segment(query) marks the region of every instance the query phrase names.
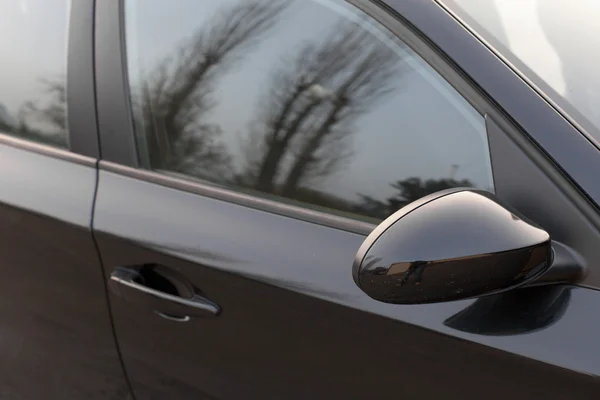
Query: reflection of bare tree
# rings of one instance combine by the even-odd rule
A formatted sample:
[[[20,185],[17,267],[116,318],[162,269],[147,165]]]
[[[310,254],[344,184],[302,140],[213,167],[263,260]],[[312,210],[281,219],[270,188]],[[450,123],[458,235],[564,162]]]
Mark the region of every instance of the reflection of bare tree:
[[[427,195],[443,190],[458,187],[474,187],[473,183],[466,179],[458,181],[453,179],[436,179],[422,180],[416,177],[413,177],[390,184],[393,188],[399,190],[397,194],[383,201],[377,200],[369,196],[364,195],[360,195],[362,199],[361,203],[357,208],[357,212],[377,218],[384,219],[406,205]]]
[[[245,149],[247,164],[243,178],[247,184],[263,191],[276,192],[288,196],[295,195],[299,188],[318,178],[327,177],[343,164],[344,160],[351,155],[350,138],[353,132],[353,123],[391,90],[393,78],[397,78],[402,59],[384,42],[356,23],[345,21],[333,27],[330,35],[318,41],[309,42],[295,52],[294,57],[282,60],[282,66],[274,71],[270,84],[270,88],[260,106],[261,111],[252,126],[252,131]],[[280,187],[277,182],[284,182]]]
[[[211,97],[216,79],[258,40],[260,36],[277,22],[277,16],[289,5],[289,0],[244,0],[234,5],[220,10],[188,39],[182,45],[174,56],[168,58],[146,79],[141,83],[136,101],[137,123],[142,123],[151,168],[191,173],[210,171],[213,175],[229,163],[229,156],[224,145],[219,142],[221,131],[219,126],[209,123],[203,118],[214,105]]]
[[[0,132],[7,133],[11,133],[14,128],[14,124],[13,119],[8,110],[4,104],[0,103]]]
[[[15,126],[12,127],[15,134],[23,138],[42,143],[63,147],[67,147],[67,131],[66,92],[63,78],[54,80],[42,80],[44,90],[37,100],[26,102],[21,108],[16,119]]]

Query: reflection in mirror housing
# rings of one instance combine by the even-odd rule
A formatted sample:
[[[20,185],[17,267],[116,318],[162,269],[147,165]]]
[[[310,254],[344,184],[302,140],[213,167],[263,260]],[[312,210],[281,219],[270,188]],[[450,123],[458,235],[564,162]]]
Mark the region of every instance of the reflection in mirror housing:
[[[354,282],[369,296],[380,301],[397,304],[412,304],[431,303],[464,299],[499,293],[527,284],[546,272],[551,265],[553,256],[550,235],[545,231],[508,208],[488,192],[466,188],[459,188],[434,193],[408,205],[389,217],[369,235],[359,250],[353,265]]]

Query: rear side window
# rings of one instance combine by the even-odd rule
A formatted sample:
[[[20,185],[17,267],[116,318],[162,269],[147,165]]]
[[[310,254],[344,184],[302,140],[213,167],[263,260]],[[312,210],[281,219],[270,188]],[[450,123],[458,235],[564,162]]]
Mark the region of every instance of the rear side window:
[[[0,133],[58,147],[68,147],[66,116],[66,73],[69,0],[20,0],[2,2],[0,9],[0,57],[1,61],[0,88]]]
[[[164,0],[130,0],[126,2],[126,37],[128,69],[140,162],[145,168],[178,175],[263,198],[360,219],[381,220],[408,203],[430,193],[451,187],[466,186],[494,190],[484,118],[421,58],[383,26],[345,1],[317,0],[179,0],[175,3]]]

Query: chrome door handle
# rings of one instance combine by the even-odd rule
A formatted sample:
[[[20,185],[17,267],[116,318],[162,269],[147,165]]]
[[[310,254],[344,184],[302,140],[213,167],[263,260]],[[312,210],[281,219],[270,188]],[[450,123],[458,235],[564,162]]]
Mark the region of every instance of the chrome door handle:
[[[141,274],[133,268],[117,267],[111,274],[109,280],[109,286],[113,293],[127,301],[142,305],[159,313],[179,318],[215,316],[219,314],[221,310],[217,304],[202,296],[196,293],[189,298],[182,297],[154,289],[139,282]]]

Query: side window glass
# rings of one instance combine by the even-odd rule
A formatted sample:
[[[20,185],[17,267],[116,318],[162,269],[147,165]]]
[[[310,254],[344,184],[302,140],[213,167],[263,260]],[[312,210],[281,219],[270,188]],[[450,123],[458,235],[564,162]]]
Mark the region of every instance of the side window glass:
[[[261,197],[370,221],[383,219],[401,207],[429,193],[456,186],[466,186],[494,190],[484,118],[414,52],[374,20],[341,0],[179,0],[176,7],[166,0],[130,0],[126,2],[126,38],[129,77],[140,163],[146,168],[176,174]]]
[[[2,73],[0,77],[0,133],[11,135],[36,142],[66,148],[68,144],[66,117],[66,82],[67,38],[69,11],[69,0],[22,0],[2,2],[0,14],[0,52],[2,59]]]

